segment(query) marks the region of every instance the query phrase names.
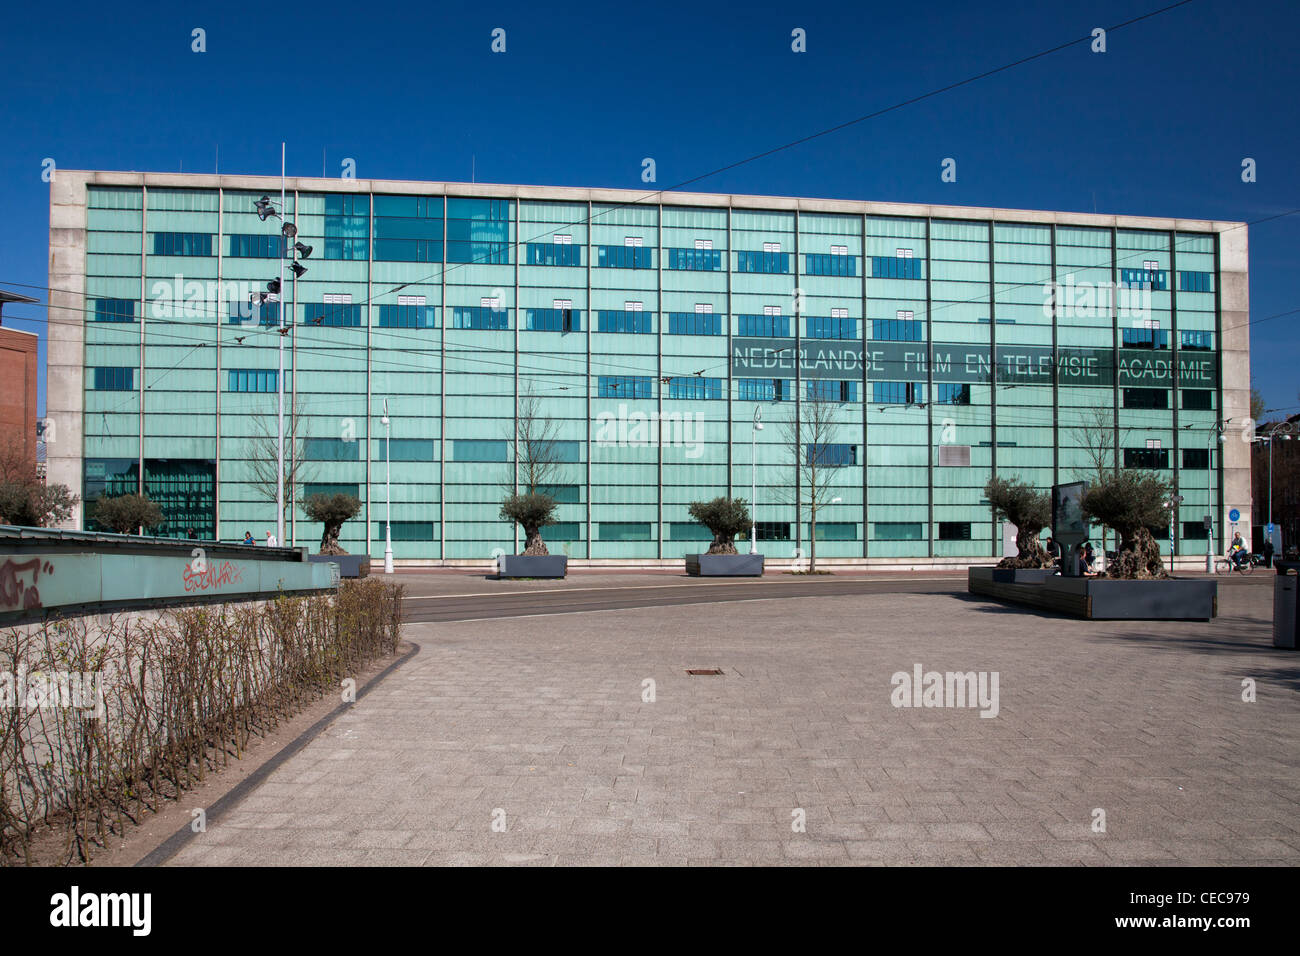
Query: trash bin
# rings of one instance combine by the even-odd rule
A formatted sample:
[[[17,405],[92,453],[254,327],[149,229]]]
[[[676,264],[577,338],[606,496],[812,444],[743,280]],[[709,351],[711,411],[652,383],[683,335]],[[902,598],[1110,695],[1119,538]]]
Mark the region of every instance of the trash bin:
[[[1295,649],[1300,646],[1300,617],[1297,606],[1297,587],[1300,582],[1300,562],[1282,561],[1274,561],[1278,573],[1274,587],[1273,645],[1278,648]]]

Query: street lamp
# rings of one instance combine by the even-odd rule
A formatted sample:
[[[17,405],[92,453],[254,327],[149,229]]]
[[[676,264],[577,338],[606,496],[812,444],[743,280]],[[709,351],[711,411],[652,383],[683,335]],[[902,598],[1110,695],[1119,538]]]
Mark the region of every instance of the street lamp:
[[[750,503],[751,515],[750,554],[757,554],[756,535],[756,444],[757,433],[764,427],[761,421],[761,407],[756,405],[753,418],[751,437],[751,499]]]
[[[1273,468],[1273,444],[1279,437],[1285,440],[1290,440],[1292,436],[1288,433],[1279,434],[1271,429],[1267,435],[1254,437],[1251,442],[1267,443],[1269,450],[1269,467],[1267,521],[1270,540],[1272,536]]]
[[[1213,542],[1214,536],[1216,503],[1214,497],[1213,485],[1214,481],[1214,470],[1212,450],[1214,437],[1220,443],[1225,442],[1224,427],[1234,419],[1228,418],[1215,423],[1207,437],[1207,453],[1209,504],[1209,512],[1210,524],[1207,530],[1206,563],[1206,574],[1213,574],[1214,570]]]
[[[385,429],[386,455],[386,508],[384,570],[384,574],[392,574],[394,570],[393,555],[391,544],[391,449],[390,422],[387,399],[385,397],[383,415],[381,421]]]

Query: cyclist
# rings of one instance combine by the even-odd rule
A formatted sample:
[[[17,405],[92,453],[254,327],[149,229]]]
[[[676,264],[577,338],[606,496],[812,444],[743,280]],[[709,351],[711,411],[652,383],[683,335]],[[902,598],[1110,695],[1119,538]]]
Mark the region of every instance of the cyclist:
[[[1233,564],[1234,568],[1238,569],[1250,562],[1250,555],[1245,546],[1240,533],[1235,533],[1233,538],[1227,555]]]

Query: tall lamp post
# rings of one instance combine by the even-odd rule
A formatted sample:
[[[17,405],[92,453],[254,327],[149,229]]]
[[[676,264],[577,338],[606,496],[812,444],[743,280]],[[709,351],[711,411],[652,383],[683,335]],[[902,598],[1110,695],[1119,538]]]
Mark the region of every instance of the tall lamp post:
[[[390,420],[387,401],[385,397],[383,415],[381,421],[385,429],[386,489],[385,553],[384,558],[384,572],[391,575],[394,570],[391,542],[391,451]]]
[[[1224,427],[1234,419],[1228,418],[1215,423],[1207,437],[1207,453],[1209,504],[1208,503],[1210,523],[1207,529],[1206,574],[1214,574],[1214,531],[1216,523],[1216,503],[1214,497],[1214,466],[1212,450],[1215,437],[1219,443],[1225,442]]]
[[[757,554],[756,529],[756,434],[764,428],[761,419],[761,407],[756,405],[753,418],[751,437],[751,497],[750,506],[751,514],[750,555]]]
[[[1292,436],[1288,433],[1279,434],[1271,429],[1267,435],[1254,437],[1251,441],[1267,444],[1269,450],[1267,524],[1268,537],[1271,541],[1272,535],[1273,469],[1273,446],[1278,437],[1289,441]]]

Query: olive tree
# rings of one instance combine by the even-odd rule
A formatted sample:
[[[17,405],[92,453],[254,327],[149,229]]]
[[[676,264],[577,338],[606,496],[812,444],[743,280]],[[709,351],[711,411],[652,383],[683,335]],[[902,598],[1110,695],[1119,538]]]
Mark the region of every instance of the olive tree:
[[[1167,530],[1170,514],[1165,505],[1173,491],[1170,483],[1151,473],[1132,469],[1124,469],[1113,473],[1100,475],[1084,496],[1082,506],[1085,519],[1097,522],[1114,530],[1120,539],[1116,559],[1107,565],[1107,577],[1132,579],[1168,577],[1154,532],[1159,533]]]
[[[165,518],[159,505],[144,495],[134,494],[124,494],[119,496],[101,497],[97,500],[93,509],[92,518],[98,524],[114,532],[124,534],[136,534],[142,529],[146,531],[162,524]]]
[[[996,519],[1008,521],[1016,527],[1017,556],[1003,558],[998,566],[1004,568],[1028,569],[1051,567],[1052,559],[1038,540],[1042,529],[1051,523],[1050,495],[1019,480],[994,477],[989,480],[984,489],[984,495],[991,505]]]
[[[344,493],[310,495],[303,504],[303,511],[310,520],[322,523],[323,528],[319,554],[327,555],[342,555],[348,553],[338,544],[342,524],[356,516],[362,508],[360,500],[355,496]]]
[[[694,520],[708,529],[713,535],[713,540],[708,549],[707,554],[737,554],[733,539],[737,534],[747,531],[752,524],[747,502],[743,499],[720,496],[710,501],[692,503],[689,507],[689,514]]]
[[[521,554],[526,556],[545,555],[550,554],[541,536],[541,527],[555,523],[554,514],[558,504],[553,497],[543,492],[527,492],[507,496],[501,506],[500,517],[517,523],[525,534],[525,547]]]

